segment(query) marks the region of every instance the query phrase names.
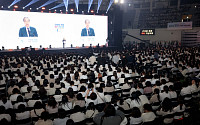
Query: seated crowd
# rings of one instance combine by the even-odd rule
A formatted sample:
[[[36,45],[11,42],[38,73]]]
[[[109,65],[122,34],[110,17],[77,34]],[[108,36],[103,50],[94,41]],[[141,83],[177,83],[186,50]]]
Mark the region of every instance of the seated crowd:
[[[142,125],[165,124],[186,125],[191,124],[189,120],[195,113],[199,113],[200,81],[199,83],[200,71],[200,59],[199,48],[161,48],[157,49],[135,50],[136,49],[114,51],[108,50],[94,52],[90,55],[85,56],[77,54],[50,54],[18,56],[5,56],[0,59],[0,85],[1,89],[0,104],[0,125],[13,124],[27,125],[31,124],[40,125],[67,125],[78,124],[82,125],[86,124],[107,125]]]

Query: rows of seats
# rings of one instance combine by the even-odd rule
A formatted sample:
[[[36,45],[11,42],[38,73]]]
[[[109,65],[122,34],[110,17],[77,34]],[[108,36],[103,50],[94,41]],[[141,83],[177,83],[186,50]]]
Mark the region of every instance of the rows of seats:
[[[0,59],[0,65],[1,69],[0,78],[1,95],[0,102],[0,124],[7,124],[28,125],[32,124],[39,125],[67,125],[76,124],[81,125],[86,124],[107,125],[111,124],[122,125],[151,125],[155,124],[162,125],[166,124],[173,125],[180,125],[199,124],[199,111],[200,83],[199,79],[200,75],[200,57],[199,53],[200,48],[197,47],[193,48],[148,48],[144,50],[140,50],[128,47],[123,50],[114,50],[92,51],[92,55],[83,55],[62,53],[34,55],[20,56],[5,56]]]

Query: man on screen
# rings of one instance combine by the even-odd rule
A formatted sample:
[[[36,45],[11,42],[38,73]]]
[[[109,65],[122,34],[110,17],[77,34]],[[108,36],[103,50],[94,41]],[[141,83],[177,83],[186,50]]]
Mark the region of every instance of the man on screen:
[[[37,32],[35,28],[30,26],[30,19],[28,17],[24,17],[23,20],[23,21],[25,25],[24,27],[20,28],[19,33],[19,37],[38,37],[38,36]]]
[[[81,36],[95,36],[94,29],[89,27],[90,23],[91,22],[87,19],[86,18],[85,23],[86,27],[82,29]]]

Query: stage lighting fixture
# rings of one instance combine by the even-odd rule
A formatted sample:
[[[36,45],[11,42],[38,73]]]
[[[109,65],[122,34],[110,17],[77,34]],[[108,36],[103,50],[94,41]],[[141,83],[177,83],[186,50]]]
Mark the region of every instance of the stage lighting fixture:
[[[42,10],[45,10],[45,7],[42,7]]]
[[[91,10],[91,13],[94,13],[94,10]]]
[[[10,8],[10,6],[7,7]]]
[[[132,4],[129,4],[129,8],[131,5]]]
[[[14,5],[14,8],[17,9],[18,7],[18,5]]]
[[[115,0],[114,3],[118,3],[119,1],[120,0]]]
[[[55,12],[57,11],[56,9]]]
[[[82,11],[82,14],[84,14],[84,11]]]
[[[3,6],[0,7],[3,8]]]
[[[124,4],[124,0],[120,0],[121,5],[123,2]]]
[[[31,7],[30,10],[32,9]]]
[[[25,9],[25,7],[22,8]]]
[[[75,11],[73,10],[75,9],[70,9],[71,12]]]

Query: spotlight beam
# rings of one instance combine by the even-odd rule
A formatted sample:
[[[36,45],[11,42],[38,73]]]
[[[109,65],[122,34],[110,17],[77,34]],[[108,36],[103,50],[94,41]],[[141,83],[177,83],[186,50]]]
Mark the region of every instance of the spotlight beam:
[[[41,0],[32,0],[31,2],[27,4],[24,8],[25,8]]]
[[[88,13],[90,10],[91,6],[93,2],[93,0],[89,0],[88,3]]]
[[[78,12],[79,0],[75,0],[75,3],[77,11]]]
[[[38,8],[44,7],[45,6],[57,1],[58,0],[50,0],[48,1],[39,7]]]
[[[97,14],[101,5],[102,1],[102,0],[98,0],[98,3],[97,12]]]
[[[110,8],[114,1],[115,0],[110,0],[106,13],[108,12]]]
[[[67,12],[68,10],[68,8],[69,0],[63,0],[66,10]]]
[[[56,6],[48,10],[52,10],[60,7],[66,6],[64,5],[66,4],[63,3],[59,4]]]
[[[62,4],[58,4],[58,5],[51,8],[48,10],[51,10],[61,7],[65,6],[66,8],[66,4],[64,3],[60,3]],[[70,1],[70,2],[67,3],[69,4],[73,4],[74,2],[74,1]],[[67,6],[66,11],[68,8],[68,4]],[[66,0],[68,1],[70,0]],[[64,1],[65,0],[63,0],[63,1]]]
[[[21,1],[22,0],[15,0],[8,6],[10,7],[17,3]]]

